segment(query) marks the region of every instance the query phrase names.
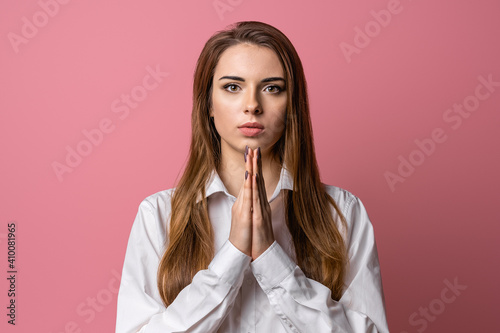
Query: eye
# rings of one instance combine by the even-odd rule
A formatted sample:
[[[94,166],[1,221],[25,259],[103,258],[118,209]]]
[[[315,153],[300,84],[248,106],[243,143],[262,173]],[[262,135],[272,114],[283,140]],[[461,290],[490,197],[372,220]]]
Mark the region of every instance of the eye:
[[[236,92],[239,88],[239,86],[235,84],[228,84],[224,86],[224,89],[230,92]]]
[[[272,85],[274,86],[269,86],[265,88],[266,91],[272,93],[279,93],[283,90],[282,89],[280,86]]]

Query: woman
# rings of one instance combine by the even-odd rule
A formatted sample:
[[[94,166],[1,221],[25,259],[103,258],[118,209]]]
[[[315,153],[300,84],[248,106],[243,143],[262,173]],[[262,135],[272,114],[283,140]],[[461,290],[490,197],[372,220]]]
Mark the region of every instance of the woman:
[[[151,195],[142,202],[132,228],[126,254],[118,300],[116,332],[388,332],[378,258],[372,226],[360,200],[345,190],[321,183],[315,156],[304,73],[300,60],[292,44],[279,30],[267,24],[252,21],[238,23],[229,30],[218,32],[209,39],[199,57],[194,78],[192,122],[192,138],[188,163],[177,187]]]

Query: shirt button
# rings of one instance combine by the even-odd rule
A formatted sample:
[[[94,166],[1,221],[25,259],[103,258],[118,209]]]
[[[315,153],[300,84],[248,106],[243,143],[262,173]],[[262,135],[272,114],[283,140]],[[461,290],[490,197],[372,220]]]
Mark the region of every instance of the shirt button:
[[[258,275],[257,273],[256,278],[259,282],[262,281],[262,277],[259,273]]]

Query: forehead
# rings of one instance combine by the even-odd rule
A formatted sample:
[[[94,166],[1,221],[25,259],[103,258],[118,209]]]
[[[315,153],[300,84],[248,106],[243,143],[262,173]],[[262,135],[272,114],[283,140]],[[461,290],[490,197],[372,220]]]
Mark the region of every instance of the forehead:
[[[250,77],[255,76],[283,76],[284,74],[280,60],[274,51],[267,47],[254,45],[252,44],[241,43],[230,47],[223,52],[215,69],[215,76],[230,75],[246,76]]]

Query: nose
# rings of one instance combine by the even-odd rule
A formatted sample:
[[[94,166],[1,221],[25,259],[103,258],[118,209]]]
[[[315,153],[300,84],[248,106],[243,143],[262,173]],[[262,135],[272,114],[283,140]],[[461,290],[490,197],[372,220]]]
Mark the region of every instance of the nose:
[[[256,113],[260,113],[262,112],[262,108],[257,91],[258,90],[254,88],[252,89],[248,89],[246,94],[245,97],[245,112]]]

